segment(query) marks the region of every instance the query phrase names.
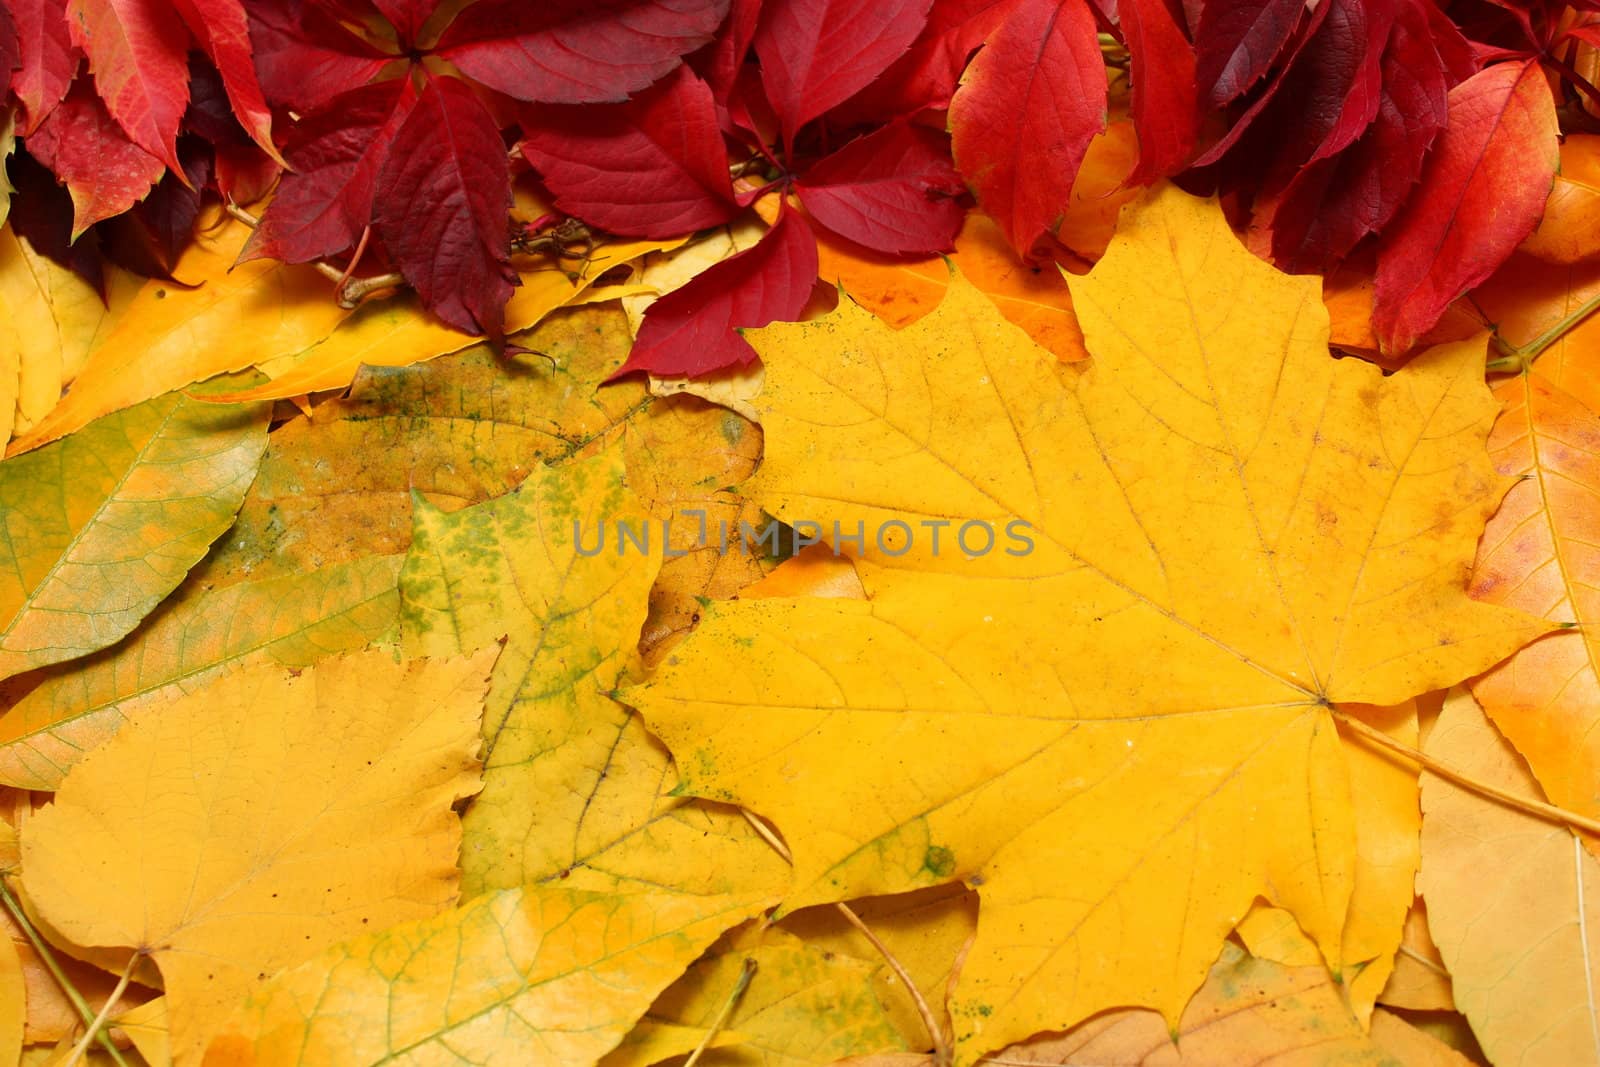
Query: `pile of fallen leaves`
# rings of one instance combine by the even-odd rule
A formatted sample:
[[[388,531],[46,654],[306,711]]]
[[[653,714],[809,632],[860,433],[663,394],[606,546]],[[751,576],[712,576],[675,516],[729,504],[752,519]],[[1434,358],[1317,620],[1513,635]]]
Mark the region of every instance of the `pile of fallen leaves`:
[[[1585,626],[1600,608],[1600,137],[1600,5],[1503,0],[335,0],[0,0],[0,441],[0,1049],[0,1065],[445,1064],[964,1067],[977,1064],[1600,1064],[1600,646]]]

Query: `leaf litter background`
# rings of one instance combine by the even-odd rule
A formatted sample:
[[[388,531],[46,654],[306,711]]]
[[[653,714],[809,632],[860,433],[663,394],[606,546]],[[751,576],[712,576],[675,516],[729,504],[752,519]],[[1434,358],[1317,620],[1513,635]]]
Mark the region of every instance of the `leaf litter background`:
[[[1047,35],[1051,74],[1100,85],[1091,19],[1055,21],[1035,2],[962,28],[989,44],[950,111],[956,157],[988,215],[929,204],[905,253],[948,233],[951,256],[882,258],[883,232],[852,229],[850,200],[890,155],[922,167],[919,190],[950,182],[916,129],[896,122],[822,161],[795,134],[851,93],[782,63],[799,31],[766,21],[754,40],[804,216],[781,195],[681,248],[687,231],[734,217],[718,157],[701,213],[654,221],[601,251],[623,274],[527,271],[498,298],[496,250],[443,289],[424,249],[396,246],[420,303],[457,325],[501,320],[526,351],[500,356],[425,316],[409,296],[344,309],[291,253],[273,224],[206,215],[163,281],[109,269],[104,296],[7,229],[0,236],[0,297],[18,324],[13,456],[0,465],[8,576],[0,586],[0,855],[9,938],[0,938],[0,1056],[5,1062],[803,1064],[973,1063],[1598,1063],[1593,843],[1557,819],[1491,801],[1484,787],[1595,817],[1597,675],[1588,622],[1596,444],[1594,304],[1592,139],[1568,136],[1548,201],[1536,173],[1555,167],[1550,90],[1530,54],[1511,49],[1475,75],[1456,69],[1437,25],[1436,159],[1487,158],[1479,172],[1438,164],[1385,238],[1376,268],[1291,278],[1249,254],[1214,201],[1127,187],[1192,160],[1196,131],[1161,126],[1159,62],[1180,60],[1155,8],[1124,4],[1135,91],[1098,117],[1012,100],[1005,56]],[[572,526],[669,517],[687,507],[724,522],[1029,519],[1038,547],[1028,556],[717,553],[674,526],[676,552],[579,554]],[[1257,197],[1246,241],[1294,269],[1333,267],[1340,236],[1297,231],[1328,158]],[[728,368],[673,365],[707,325],[661,294],[706,277],[735,293],[754,277],[758,320],[793,319],[703,347]],[[567,130],[549,110],[524,114],[522,149],[574,213],[592,212]],[[624,109],[621,129],[706,116],[682,67]],[[195,31],[255,152],[277,151],[224,40]],[[435,44],[486,86],[506,77],[468,19]],[[1029,166],[995,115],[1067,130],[1046,167]],[[1266,104],[1285,75],[1206,69],[1218,97]],[[1269,48],[1314,55],[1354,5],[1332,5]],[[1511,187],[1515,219],[1481,233],[1430,208],[1454,196],[1478,215]],[[164,163],[175,112],[114,119]],[[1013,253],[1047,229],[1077,278],[1026,267]],[[1522,372],[1484,379],[1485,324]],[[410,109],[479,107],[442,78]],[[399,35],[418,40],[425,5],[380,5]],[[886,61],[910,42],[901,12],[868,45]],[[1195,39],[1204,66],[1238,31],[1201,21]],[[76,209],[105,193],[58,154]],[[55,122],[101,108],[83,75]],[[369,55],[340,90],[381,96]],[[1329,343],[1400,368],[1329,358]],[[1444,777],[1377,745],[1419,750]],[[1417,260],[1429,242],[1469,251]],[[518,213],[544,209],[519,183]],[[1337,165],[1367,166],[1358,140]]]

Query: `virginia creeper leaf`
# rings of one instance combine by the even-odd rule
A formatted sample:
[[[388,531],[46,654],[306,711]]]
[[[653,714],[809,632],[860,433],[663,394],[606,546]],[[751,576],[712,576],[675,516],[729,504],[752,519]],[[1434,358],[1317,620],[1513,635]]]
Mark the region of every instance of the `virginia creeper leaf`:
[[[506,303],[519,279],[509,260],[511,190],[509,165],[497,125],[468,86],[455,77],[433,77],[393,140],[378,178],[373,225],[387,250],[428,308],[447,323],[467,333],[500,336]]]
[[[1196,77],[1201,90],[1213,107],[1220,108],[1242,95],[1266,73],[1290,40],[1307,5],[1304,0],[1216,0],[1201,5],[1201,16],[1195,33]]]
[[[1557,124],[1553,98],[1541,67],[1534,61],[1493,65],[1456,86],[1449,93],[1449,123],[1434,145],[1405,215],[1386,232],[1378,256],[1374,325],[1384,352],[1402,352],[1438,321],[1448,304],[1468,289],[1487,279],[1538,222],[1557,164]]]
[[[925,26],[933,0],[766,0],[753,43],[761,62],[761,82],[780,123],[785,145],[792,147],[795,132],[804,124],[844,101],[874,80],[913,43]]]
[[[356,88],[334,98],[322,109],[303,117],[292,129],[284,150],[290,169],[241,254],[241,260],[266,257],[299,264],[343,252],[355,244],[372,217],[376,184],[393,140],[417,100],[410,78],[402,78]]]
[[[640,370],[663,375],[698,375],[714,369],[751,363],[756,354],[735,330],[766,325],[774,320],[798,318],[817,279],[817,245],[806,221],[795,211],[785,210],[758,244],[709,268],[688,283],[650,305],[630,355],[617,375]]]
[[[345,29],[338,19],[312,0],[251,0],[248,10],[256,73],[268,101],[304,112],[315,110],[337,95],[371,81],[394,57],[385,55],[368,42]]]
[[[445,32],[436,51],[479,82],[522,101],[568,104],[618,102],[672,71],[685,55],[710,41],[729,10],[729,0],[544,0],[536,5],[517,0],[479,0],[456,18]]]
[[[72,41],[67,23],[65,0],[7,0],[17,27],[20,67],[11,80],[11,88],[22,105],[25,119],[21,127],[23,135],[31,134],[66,94],[77,68],[80,54]]]
[[[81,656],[112,644],[125,635],[168,594],[231,523],[265,449],[265,408],[223,409],[171,395],[89,425],[71,438],[0,466],[0,495],[4,496],[5,534],[0,544],[5,576],[0,582],[0,677]]]
[[[910,253],[924,254],[949,250],[966,212],[956,198],[963,190],[961,179],[950,160],[948,141],[936,132],[898,120],[862,136],[810,167],[796,186],[796,192],[809,213],[822,225],[868,248],[895,255]]]
[[[680,69],[621,105],[547,106],[529,112],[520,151],[539,173],[559,209],[608,232],[659,238],[677,236],[724,223],[737,211],[716,109],[710,90],[687,66]]]
[[[1091,138],[1106,126],[1106,84],[1095,24],[1087,5],[1049,0],[1023,0],[969,67],[950,109],[955,163],[975,191],[981,208],[999,223],[1017,253],[1027,257],[1037,239],[1054,229],[1067,205],[1070,189]]]
[[[130,139],[173,171],[183,171],[176,152],[176,136],[188,99],[188,33],[174,8],[159,0],[67,0],[67,22],[73,43],[87,55],[94,85],[106,108]]]
[[[427,20],[440,5],[439,0],[372,0],[373,5],[381,12],[395,30],[399,45],[403,49],[414,48],[419,42],[419,32]]]
[[[1600,1017],[1592,976],[1600,957],[1600,863],[1568,828],[1528,816],[1426,772],[1423,777],[1423,862],[1417,885],[1428,905],[1429,928],[1450,973],[1454,998],[1492,1060],[1584,1064],[1600,1059],[1595,1037]],[[1525,765],[1464,689],[1454,691],[1423,747],[1427,754],[1476,780],[1537,801],[1540,793]]]
[[[751,913],[742,902],[680,896],[664,891],[609,893],[530,885],[479,897],[448,913],[351,940],[276,977],[253,994],[205,1059],[213,1067],[245,1067],[289,1062],[349,1062],[490,1063],[525,1059],[561,1065],[591,1065],[619,1042],[657,994],[725,930]],[[339,989],[336,1001],[317,992]]]
[[[1139,163],[1129,181],[1138,184],[1179,170],[1193,152],[1200,120],[1194,51],[1164,0],[1120,0],[1117,11],[1131,60],[1132,114],[1139,140]]]
[[[468,658],[397,663],[387,650],[349,655],[295,673],[268,662],[223,676],[188,695],[140,715],[72,770],[49,806],[30,819],[21,839],[26,893],[50,926],[81,946],[147,951],[165,980],[174,1062],[193,1065],[257,977],[299,962],[343,938],[444,912],[456,902],[459,824],[451,805],[478,789],[477,729],[484,689],[495,650]],[[128,796],[149,796],[147,804],[129,805]]]
[[[0,84],[4,84],[8,92],[13,74],[21,65],[20,44],[16,24],[8,8],[0,5]]]
[[[254,142],[270,155],[278,153],[271,132],[271,114],[258,81],[253,61],[249,21],[241,0],[175,0],[175,6],[194,37],[221,75],[235,118]]]
[[[86,81],[80,81],[50,113],[27,141],[28,150],[68,187],[73,205],[72,235],[74,239],[95,223],[124,212],[148,194],[165,169],[163,161],[128,139]]]
[[[835,116],[848,125],[877,122],[910,115],[925,108],[946,108],[971,54],[996,30],[1014,7],[1018,0],[934,0],[925,26],[909,50],[862,90],[835,110]]]
[[[248,660],[266,660],[288,667],[306,667],[329,655],[360,650],[392,628],[398,613],[398,555],[333,563],[323,569],[240,583],[214,590],[187,581],[123,642],[65,667],[51,668],[15,679],[27,691],[0,715],[0,782],[24,789],[56,790],[67,771],[144,707],[162,707]]]
[[[1436,347],[1387,379],[1372,364],[1328,359],[1319,280],[1279,275],[1234,239],[1219,207],[1169,189],[1126,214],[1108,253],[1086,278],[1068,278],[1094,363],[1086,372],[1061,367],[959,281],[936,313],[897,333],[844,302],[828,318],[752,333],[768,372],[761,403],[767,454],[746,492],[777,518],[817,522],[835,542],[866,529],[857,564],[870,600],[764,600],[715,605],[649,682],[623,694],[676,755],[684,793],[742,804],[772,819],[794,853],[796,887],[785,908],[968,879],[980,889],[980,926],[951,1003],[961,1063],[1043,1029],[1063,1029],[1104,1008],[1143,1003],[1174,1023],[1226,935],[1258,895],[1287,909],[1337,969],[1354,868],[1354,814],[1329,703],[1391,704],[1484,669],[1547,625],[1467,598],[1464,575],[1483,523],[1503,488],[1482,445],[1495,409],[1482,380],[1482,342]],[[1004,542],[1014,521],[1027,522],[1031,547]],[[976,522],[994,533],[955,542],[952,535]],[[924,533],[944,522],[942,551]]]

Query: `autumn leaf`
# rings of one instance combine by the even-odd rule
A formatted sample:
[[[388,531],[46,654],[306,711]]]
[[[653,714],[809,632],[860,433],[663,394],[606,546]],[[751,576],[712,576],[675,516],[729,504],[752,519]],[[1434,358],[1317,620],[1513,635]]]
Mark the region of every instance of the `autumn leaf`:
[[[103,104],[86,83],[78,83],[52,111],[29,141],[29,149],[67,185],[73,201],[72,235],[75,239],[96,222],[124,212],[148,195],[166,167],[162,160],[124,136]]]
[[[488,1063],[524,1058],[575,1066],[595,1063],[619,1041],[655,995],[726,928],[748,915],[748,903],[651,891],[607,893],[534,885],[481,896],[453,911],[351,940],[277,976],[254,993],[205,1057],[207,1067],[298,1062],[362,1062]]]
[[[1519,247],[1522,251],[1554,263],[1573,263],[1595,258],[1596,251],[1585,238],[1600,222],[1600,136],[1576,134],[1564,139],[1560,147],[1559,169],[1539,225]]]
[[[1258,895],[1287,909],[1337,967],[1357,833],[1330,704],[1392,704],[1481,670],[1545,629],[1543,623],[1466,598],[1466,567],[1482,523],[1503,489],[1482,446],[1493,412],[1474,343],[1431,350],[1388,379],[1369,365],[1328,359],[1317,281],[1279,276],[1236,243],[1216,206],[1167,190],[1126,216],[1108,254],[1086,278],[1069,280],[1095,363],[1083,373],[1055,364],[964,283],[930,317],[898,334],[846,304],[823,320],[751,333],[769,369],[761,412],[768,453],[748,492],[773,515],[867,533],[858,564],[870,601],[801,600],[719,604],[649,682],[626,693],[678,758],[682,792],[745,805],[773,820],[795,854],[796,877],[786,908],[965,879],[979,887],[983,919],[952,1003],[961,1062],[1041,1029],[1063,1028],[1104,1007],[1141,1002],[1175,1021],[1224,937]],[[942,553],[911,524],[945,522]],[[1091,962],[1105,953],[1132,962],[1111,972]]]
[[[1384,352],[1403,351],[1439,319],[1449,302],[1488,277],[1535,226],[1542,211],[1556,165],[1556,118],[1550,91],[1541,68],[1532,63],[1505,63],[1486,69],[1450,91],[1450,123],[1431,152],[1419,186],[1410,197],[1417,206],[1386,234],[1379,251],[1374,322]]]
[[[69,439],[0,466],[0,507],[6,515],[6,534],[0,546],[6,577],[0,581],[0,677],[82,656],[120,640],[167,595],[231,524],[265,447],[266,410],[212,408],[172,395],[97,421]]]
[[[265,660],[296,669],[333,654],[360,650],[392,629],[397,618],[399,558],[379,556],[338,563],[302,574],[287,574],[210,590],[209,583],[186,582],[123,642],[66,667],[49,668],[14,679],[0,724],[0,783],[24,789],[57,789],[67,771],[144,707],[158,707],[201,686],[243,662]]]
[[[939,134],[898,121],[857,139],[815,164],[796,185],[797,194],[811,216],[829,230],[867,247],[893,255],[948,250],[965,214],[956,197],[964,190],[959,176],[950,161],[948,146]]]
[[[450,805],[477,790],[477,727],[485,681],[497,650],[491,648],[469,659],[400,663],[381,650],[332,660],[293,674],[271,663],[240,670],[136,719],[72,770],[56,795],[22,830],[23,889],[49,925],[78,944],[136,951],[156,962],[166,985],[175,1064],[195,1064],[227,1012],[259,976],[302,960],[344,937],[435,914],[455,903],[459,825]],[[129,807],[129,796],[149,796],[144,804]]]
[[[1600,864],[1568,828],[1531,817],[1429,774],[1423,778],[1423,862],[1417,885],[1428,905],[1429,928],[1448,967],[1456,1004],[1472,1023],[1473,1031],[1493,1061],[1586,1064],[1600,1062],[1599,1017],[1592,976],[1600,949],[1600,902],[1593,887],[1600,884]],[[1469,694],[1459,689],[1450,696],[1423,749],[1430,756],[1475,779],[1520,796],[1538,799],[1538,789],[1521,760],[1499,735]]]
[[[1022,0],[969,68],[950,108],[955,163],[975,190],[980,207],[998,222],[1013,248],[1026,258],[1039,237],[1054,232],[1090,140],[1107,125],[1105,75],[1089,6],[1050,0]]]
[[[67,0],[67,24],[73,43],[86,54],[97,94],[130,140],[169,169],[181,173],[183,168],[176,151],[177,132],[188,98],[187,31],[174,8],[153,0]]]
[[[514,492],[448,515],[419,502],[411,551],[401,576],[402,648],[410,655],[451,655],[506,640],[487,698],[484,725],[484,789],[464,815],[463,876],[467,895],[557,879],[578,887],[641,883],[685,892],[766,900],[780,893],[788,876],[769,848],[733,813],[671,797],[671,769],[658,744],[610,693],[638,667],[633,649],[645,617],[647,596],[663,555],[660,528],[625,485],[623,450],[616,445],[599,455],[539,471]],[[624,547],[617,522],[644,538],[642,545]]]
[[[23,109],[24,121],[21,128],[24,135],[31,134],[66,94],[78,67],[80,55],[72,41],[65,14],[65,4],[59,0],[13,0],[8,6],[16,24],[20,65],[11,80],[11,87]]]

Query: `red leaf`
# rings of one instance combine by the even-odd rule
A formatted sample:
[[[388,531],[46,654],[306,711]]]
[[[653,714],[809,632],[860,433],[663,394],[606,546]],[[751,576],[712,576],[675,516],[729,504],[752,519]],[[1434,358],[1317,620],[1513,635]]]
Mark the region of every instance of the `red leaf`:
[[[172,6],[164,0],[67,0],[68,26],[74,43],[87,54],[95,86],[108,111],[132,141],[180,175],[183,169],[176,153],[176,136],[188,99],[188,33]]]
[[[187,135],[179,138],[178,150],[185,163],[187,184],[169,170],[148,194],[128,211],[102,221],[97,227],[105,257],[137,274],[169,280],[180,253],[192,237],[201,206],[201,190],[210,178],[212,163],[210,146],[198,137]]]
[[[469,333],[493,336],[502,335],[504,307],[518,278],[509,263],[511,190],[509,162],[497,125],[464,81],[449,77],[433,77],[396,135],[378,179],[374,226],[389,254],[430,310],[451,326]]]
[[[1200,120],[1194,51],[1164,0],[1121,0],[1118,6],[1121,27],[1129,51],[1132,82],[1131,114],[1139,140],[1139,162],[1128,181],[1139,185],[1182,169],[1194,151]]]
[[[1270,220],[1273,257],[1286,271],[1323,274],[1367,236],[1383,229],[1404,203],[1420,175],[1427,150],[1448,121],[1449,76],[1417,0],[1401,4],[1381,58],[1378,110],[1370,126],[1353,145],[1330,157],[1315,160],[1295,174],[1276,201]]]
[[[687,59],[711,88],[714,100],[723,104],[731,92],[750,49],[761,9],[762,0],[732,0],[729,14],[712,43]]]
[[[239,256],[241,261],[265,257],[292,263],[308,262],[350,249],[372,218],[375,187],[390,147],[417,99],[410,78],[403,78],[356,88],[333,99],[323,110],[309,114],[294,127],[285,149],[291,171],[284,175],[279,190]]]
[[[832,116],[844,125],[869,125],[912,114],[924,108],[946,108],[972,53],[1000,26],[1019,0],[934,0],[926,26],[908,51],[865,88],[837,108]]]
[[[774,321],[798,319],[817,280],[818,261],[815,239],[801,215],[786,208],[758,244],[705,270],[681,288],[669,293],[649,306],[629,357],[613,378],[638,370],[663,375],[698,375],[751,362],[756,352],[735,330],[764,326]]]
[[[906,51],[926,24],[932,0],[766,0],[754,41],[766,94],[779,119],[786,146],[792,145],[794,134],[803,124],[844,101],[869,84]]]
[[[393,59],[347,30],[322,8],[302,0],[252,0],[249,8],[251,36],[259,81],[269,101],[302,112],[313,111],[340,93],[368,83]]]
[[[1106,126],[1106,83],[1095,23],[1087,5],[1073,0],[1025,0],[972,62],[950,109],[955,163],[974,189],[981,207],[999,224],[1014,248],[1026,257],[1039,237],[1054,230],[1068,202],[1070,190],[1090,140]]]
[[[439,0],[373,0],[374,4],[395,29],[401,48],[410,48],[417,44],[420,29],[439,5]]]
[[[248,18],[240,0],[175,0],[175,6],[196,40],[220,73],[234,114],[245,131],[270,156],[278,153],[271,134],[271,116],[255,72]]]
[[[521,150],[540,175],[560,210],[613,233],[652,237],[677,236],[728,221],[736,210],[726,154],[710,89],[686,66],[627,102],[619,105],[545,106],[531,112]]]
[[[77,69],[80,53],[72,43],[65,13],[65,0],[7,0],[16,23],[21,65],[11,82],[11,88],[22,104],[26,120],[20,129],[24,136],[33,132],[65,95]]]
[[[1450,90],[1449,124],[1434,145],[1407,210],[1379,247],[1373,325],[1385,353],[1402,352],[1436,323],[1452,300],[1489,277],[1538,223],[1558,163],[1557,122],[1552,95],[1538,62],[1532,60],[1489,67]]]
[[[0,3],[0,98],[10,90],[11,74],[21,66],[21,56],[16,24],[7,8]]]
[[[800,199],[815,220],[832,231],[869,248],[894,255],[913,253],[930,254],[950,249],[966,212],[956,198],[964,186],[950,159],[946,136],[901,120],[855,140],[813,166],[795,187]]]
[[[1195,37],[1198,82],[1210,103],[1219,108],[1240,96],[1265,74],[1290,40],[1306,6],[1306,0],[1211,0],[1203,5]]]
[[[523,101],[573,104],[621,101],[672,71],[684,55],[710,42],[729,9],[729,0],[483,0],[467,8],[445,32],[436,51],[480,83]]]
[[[29,151],[67,185],[74,205],[73,238],[101,219],[120,214],[146,195],[165,169],[161,161],[128,139],[86,80],[79,80],[26,143]]]

